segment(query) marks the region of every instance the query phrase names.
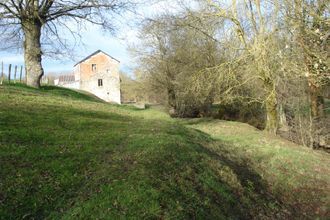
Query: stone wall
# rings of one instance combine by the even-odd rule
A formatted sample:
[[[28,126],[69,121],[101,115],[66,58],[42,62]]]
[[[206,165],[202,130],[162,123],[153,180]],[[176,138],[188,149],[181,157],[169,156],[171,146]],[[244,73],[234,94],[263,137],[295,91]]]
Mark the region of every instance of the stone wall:
[[[90,92],[94,94],[100,98],[108,102],[121,103],[120,85],[119,68],[119,62],[112,58],[102,52],[101,52],[92,56],[88,59],[82,62],[75,67],[75,80],[80,80],[80,89]],[[103,86],[98,85],[98,79],[102,79]],[[92,68],[92,64],[96,64],[96,68],[94,71]]]

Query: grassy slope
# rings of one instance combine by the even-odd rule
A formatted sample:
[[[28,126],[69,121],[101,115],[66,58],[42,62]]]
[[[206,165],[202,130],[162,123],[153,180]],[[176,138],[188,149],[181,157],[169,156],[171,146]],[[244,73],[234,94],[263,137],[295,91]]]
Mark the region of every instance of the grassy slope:
[[[233,134],[224,132],[240,128],[243,124],[222,123],[196,120],[184,121],[172,120],[158,110],[138,110],[128,107],[105,104],[89,96],[68,90],[48,87],[40,91],[22,86],[0,86],[0,218],[62,218],[66,219],[87,218],[117,218],[122,217],[159,218],[248,219],[252,217],[258,218],[282,218],[320,215],[324,217],[326,213],[325,207],[328,203],[326,188],[329,183],[329,159],[324,155],[291,146],[278,145],[276,139],[262,139],[264,135],[259,132],[248,129],[242,133]],[[292,189],[300,189],[299,184],[311,194],[307,199],[304,194],[297,193],[297,205],[286,194]],[[193,127],[207,133],[199,132],[188,127]],[[304,205],[312,200],[313,206]],[[225,124],[233,127],[221,129]],[[276,156],[276,151],[284,156]],[[283,198],[289,198],[286,202]]]
[[[260,185],[264,185],[265,189],[272,197],[276,197],[281,204],[285,204],[290,212],[295,216],[310,217],[314,216],[325,217],[330,217],[329,213],[330,201],[330,159],[328,154],[324,152],[320,152],[297,145],[291,142],[278,137],[273,136],[258,130],[247,124],[236,122],[202,119],[197,119],[186,122],[187,126],[197,129],[210,135],[214,141],[207,147],[222,156],[236,162],[241,167],[248,167],[258,174],[263,184],[256,177],[251,175],[247,178],[255,185],[253,187],[257,192]],[[237,172],[240,173],[240,167]]]

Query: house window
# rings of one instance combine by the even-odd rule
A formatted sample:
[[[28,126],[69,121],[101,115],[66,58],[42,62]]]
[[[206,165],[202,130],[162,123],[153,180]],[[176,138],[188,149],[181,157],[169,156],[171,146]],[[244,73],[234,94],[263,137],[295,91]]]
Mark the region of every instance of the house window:
[[[103,82],[102,79],[98,79],[98,85],[99,87],[103,86]]]
[[[92,71],[95,72],[96,72],[96,64],[92,64]]]
[[[106,71],[109,75],[110,72],[111,74],[110,69],[107,69]]]

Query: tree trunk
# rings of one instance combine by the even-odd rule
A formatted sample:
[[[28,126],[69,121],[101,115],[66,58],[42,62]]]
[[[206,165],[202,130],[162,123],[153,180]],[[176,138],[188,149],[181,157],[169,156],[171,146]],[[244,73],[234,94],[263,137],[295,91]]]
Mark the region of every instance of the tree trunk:
[[[40,81],[44,73],[41,62],[42,60],[41,42],[40,44],[41,36],[41,26],[42,26],[40,22],[25,22],[24,24],[23,22],[24,40],[24,55],[26,70],[26,81],[27,85],[37,88],[41,87],[40,86]]]
[[[279,130],[284,131],[282,132],[286,132],[289,131],[289,127],[287,121],[285,112],[283,108],[283,105],[280,105],[278,109],[279,119]]]
[[[276,95],[274,91],[272,91],[269,95],[266,101],[266,128],[264,129],[270,133],[276,134],[277,133],[278,125],[278,118],[277,99]]]
[[[311,104],[311,114],[314,119],[319,118],[324,116],[324,100],[323,96],[320,95],[320,89],[316,86],[313,83],[309,82],[309,88]]]
[[[173,88],[169,88],[167,89],[168,95],[168,103],[170,110],[169,108],[169,113],[171,117],[175,117],[177,116],[176,103],[176,99],[175,92]]]

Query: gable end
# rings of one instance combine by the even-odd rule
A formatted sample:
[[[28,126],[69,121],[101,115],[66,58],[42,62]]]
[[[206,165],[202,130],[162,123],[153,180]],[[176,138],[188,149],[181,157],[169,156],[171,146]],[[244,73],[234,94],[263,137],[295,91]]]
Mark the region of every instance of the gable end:
[[[99,53],[103,53],[112,59],[118,62],[119,64],[120,62],[120,61],[106,53],[101,50],[98,50],[96,51],[82,60],[75,64],[74,67],[79,64],[87,60],[91,57]]]

